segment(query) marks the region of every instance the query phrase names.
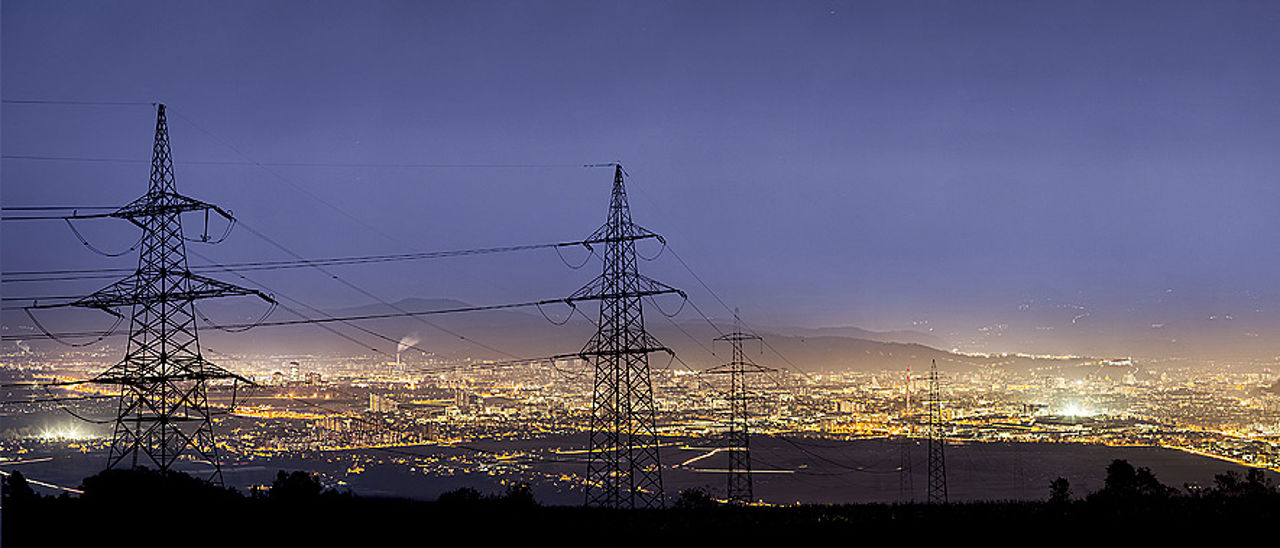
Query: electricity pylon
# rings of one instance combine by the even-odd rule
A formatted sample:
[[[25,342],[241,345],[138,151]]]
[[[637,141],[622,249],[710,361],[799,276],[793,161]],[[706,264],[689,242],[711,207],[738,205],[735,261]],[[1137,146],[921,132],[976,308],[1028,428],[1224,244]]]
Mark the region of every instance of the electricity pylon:
[[[743,351],[743,342],[751,340],[762,340],[758,335],[743,333],[735,310],[735,328],[733,332],[714,339],[714,341],[728,341],[732,348],[731,362],[706,370],[706,373],[729,375],[729,391],[726,397],[729,405],[728,430],[724,439],[724,447],[729,453],[727,500],[733,504],[751,504],[754,500],[752,474],[749,445],[749,424],[750,416],[749,401],[757,398],[750,395],[747,388],[747,375],[754,373],[765,373],[771,370],[748,360]]]
[[[586,240],[586,244],[603,244],[603,273],[569,297],[567,301],[600,300],[598,331],[583,348],[579,355],[593,363],[594,373],[590,443],[586,480],[586,505],[611,508],[652,508],[664,506],[664,499],[654,401],[648,355],[657,351],[672,353],[645,330],[641,298],[671,293],[684,297],[684,293],[639,274],[635,249],[637,240],[660,237],[632,222],[621,165],[614,164],[615,174],[608,217],[605,223]]]
[[[183,454],[211,464],[213,471],[205,478],[221,485],[222,475],[208,400],[208,382],[217,380],[248,381],[205,360],[199,344],[194,300],[214,297],[256,295],[273,304],[272,298],[258,291],[229,284],[192,273],[188,268],[181,215],[190,212],[204,212],[206,235],[198,241],[207,241],[207,224],[210,211],[234,223],[232,215],[220,207],[177,194],[164,105],[158,105],[149,188],[146,194],[112,213],[96,216],[126,219],[143,230],[137,272],[90,295],[62,305],[101,310],[121,318],[120,308],[131,308],[130,330],[124,359],[89,382],[118,386],[120,394],[107,468],[152,464],[161,471],[169,471]]]
[[[929,376],[929,390],[928,411],[929,415],[928,432],[928,483],[927,502],[931,504],[948,502],[948,493],[944,451],[945,447],[940,391],[940,382],[935,359],[933,360]]]
[[[912,449],[915,442],[913,438],[914,429],[910,421],[911,411],[911,385],[912,381],[910,368],[908,364],[905,375],[905,400],[902,424],[906,429],[903,435],[899,448],[900,463],[899,467],[900,477],[900,500],[907,502],[914,502],[914,485],[912,459]]]

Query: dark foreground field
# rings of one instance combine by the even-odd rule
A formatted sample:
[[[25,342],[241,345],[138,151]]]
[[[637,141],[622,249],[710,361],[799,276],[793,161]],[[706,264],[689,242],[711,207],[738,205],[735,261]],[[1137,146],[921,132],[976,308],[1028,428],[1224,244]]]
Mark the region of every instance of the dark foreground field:
[[[3,509],[4,546],[100,546],[169,544],[161,538],[185,545],[318,545],[378,541],[432,544],[439,542],[546,539],[574,545],[603,543],[629,545],[644,538],[660,541],[727,538],[780,538],[903,539],[968,537],[1030,544],[1111,533],[1160,537],[1252,531],[1266,534],[1280,518],[1280,491],[1262,471],[1220,473],[1211,488],[1187,489],[1163,485],[1149,471],[1118,460],[1106,468],[1103,489],[1075,497],[1064,480],[1047,487],[1045,501],[906,504],[803,505],[779,507],[738,507],[720,504],[699,490],[682,491],[665,510],[623,511],[540,505],[525,486],[515,484],[502,493],[483,494],[467,488],[449,492],[434,501],[359,497],[325,489],[306,472],[280,473],[270,488],[246,494],[211,485],[182,474],[163,474],[143,469],[106,471],[84,480],[81,496],[40,497],[16,473],[5,479]]]

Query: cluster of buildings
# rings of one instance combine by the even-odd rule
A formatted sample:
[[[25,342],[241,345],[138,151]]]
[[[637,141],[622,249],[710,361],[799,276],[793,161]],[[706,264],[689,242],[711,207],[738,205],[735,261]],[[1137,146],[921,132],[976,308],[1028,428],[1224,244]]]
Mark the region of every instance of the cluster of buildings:
[[[482,364],[431,371],[432,367],[358,366],[359,358],[261,360],[252,374],[258,385],[219,426],[230,451],[249,456],[426,444],[455,444],[478,440],[521,439],[590,429],[592,378],[589,364],[579,360],[492,367]],[[947,437],[972,442],[1051,443],[1163,446],[1248,465],[1280,469],[1280,380],[1263,364],[1220,365],[1041,359],[1026,368],[959,366],[944,368],[940,394]],[[902,371],[789,374],[757,374],[750,379],[752,428],[759,433],[795,433],[839,439],[924,435],[928,419],[923,404],[928,396],[920,365],[909,375],[905,363]],[[690,437],[715,435],[723,430],[727,414],[724,379],[687,370],[660,367],[651,370],[659,431],[664,435]],[[31,372],[74,376],[85,365],[41,365]],[[226,391],[210,390],[212,405],[229,404]]]

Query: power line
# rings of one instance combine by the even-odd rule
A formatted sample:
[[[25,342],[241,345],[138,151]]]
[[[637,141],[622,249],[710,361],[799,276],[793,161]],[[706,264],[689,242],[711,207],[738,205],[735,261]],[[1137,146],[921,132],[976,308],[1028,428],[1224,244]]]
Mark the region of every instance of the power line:
[[[91,400],[113,398],[118,398],[118,395],[90,395],[68,398],[51,397],[19,400],[0,401],[0,405],[7,405],[37,403],[58,402],[58,403],[76,401]]]
[[[68,216],[56,215],[21,215],[19,216],[6,216],[0,217],[0,221],[39,221],[62,220],[68,219]],[[104,217],[108,215],[102,214],[104,215],[95,215],[92,217]],[[73,218],[86,218],[86,216],[77,216]]]
[[[607,221],[588,238],[605,242],[602,274],[569,297],[600,300],[600,320],[596,334],[584,346],[582,354],[592,358],[594,372],[588,457],[585,492],[587,506],[618,509],[662,508],[665,500],[656,423],[656,409],[650,372],[649,353],[663,350],[675,356],[645,330],[642,297],[682,292],[639,274],[636,263],[635,240],[640,236],[653,234],[633,222],[625,187],[624,173],[620,164],[614,164],[614,175]]]
[[[0,101],[5,104],[51,105],[99,106],[156,106],[158,102],[134,101],[106,101],[52,100],[24,99],[22,100],[5,99]]]
[[[328,276],[369,297],[379,301],[405,315],[417,318],[414,314],[390,303],[321,267],[320,264],[333,264],[331,260],[307,260],[254,228],[244,225],[247,230],[289,254],[298,257],[299,261],[274,261],[238,264],[250,266],[241,270],[255,270],[254,265],[279,266],[282,262],[291,267],[308,266],[316,268]],[[222,265],[214,262],[194,251],[188,252],[210,263],[207,268],[223,270],[277,295],[305,307],[322,316],[324,320],[341,322],[370,335],[398,345],[404,344],[402,339],[393,338],[355,324],[350,320],[334,317],[297,299],[282,294],[247,276],[228,265]],[[449,256],[575,245],[590,245],[580,242],[567,243],[566,242],[526,246],[510,246],[499,248],[486,248],[478,250],[463,250],[451,252],[434,252],[434,256]],[[494,352],[515,358],[516,356],[446,328],[419,318],[423,323],[453,336]],[[201,314],[200,318],[213,327],[224,330],[246,330],[268,323],[261,320],[252,324],[217,325]],[[324,324],[312,322],[336,335],[370,350],[390,356],[391,354],[365,344]],[[285,310],[307,322],[307,316],[285,305]],[[427,354],[432,353],[413,344],[404,345]],[[374,259],[383,260],[388,256],[379,256]],[[352,258],[342,258],[335,261],[347,261]]]
[[[729,306],[725,300],[707,284],[677,252],[674,248],[668,249],[672,255],[694,278],[726,311],[734,315],[745,329],[752,335],[759,336],[759,333],[752,330],[747,322],[742,322],[733,307]],[[809,380],[813,381],[812,377],[774,347],[774,346],[765,340],[763,345],[785,362],[789,367]],[[694,304],[695,310],[699,312],[707,322],[714,326],[713,322]],[[716,328],[719,333],[724,334],[722,330]],[[639,195],[643,198],[643,192]]]
[[[258,167],[327,168],[374,168],[397,169],[541,169],[560,168],[582,168],[581,164],[496,163],[425,163],[403,162],[333,162],[283,161],[186,160],[174,161],[175,165],[244,166]],[[101,163],[144,164],[149,162],[141,159],[76,156],[57,156],[22,154],[6,154],[0,157],[6,160]]]
[[[77,210],[81,209],[90,210],[114,210],[119,208],[115,206],[1,206],[0,211],[38,211],[61,210]]]
[[[301,266],[309,266],[365,296],[393,309],[398,312],[408,314],[406,310],[339,276],[324,268],[320,263],[306,259],[297,253],[252,227],[244,225],[245,229],[272,245],[297,259]],[[410,316],[419,322],[445,333],[490,351],[513,358],[517,356],[471,338],[417,316]],[[531,246],[513,246],[505,248],[491,248],[483,251],[488,252],[509,251],[550,247],[557,247],[561,244],[543,244]],[[478,252],[472,253],[470,249],[466,254],[479,254]]]
[[[288,300],[326,317],[331,317],[318,309],[296,299],[283,294],[230,269],[224,270],[270,292],[276,296]],[[390,356],[391,354],[369,345],[347,334],[343,333],[332,326],[327,324],[318,324],[319,327],[343,339],[353,343],[362,348],[366,348],[374,352]],[[343,322],[356,329],[381,339],[397,343],[397,340],[353,323]],[[283,310],[305,320],[306,315],[286,305],[279,305]],[[202,316],[202,320],[216,328],[224,330],[233,330],[237,328],[231,327],[214,325],[207,317]],[[415,346],[414,348],[425,353],[428,352]]]
[[[734,313],[733,309],[702,279],[674,249],[668,249],[672,255],[718,303],[728,311]],[[814,380],[811,376],[779,351],[770,343],[762,338],[762,344],[785,362],[790,368],[810,381]],[[723,331],[716,327],[714,323],[692,300],[691,305],[698,314],[710,325],[723,335]],[[759,336],[758,332],[752,330],[746,322],[740,324],[752,335]]]
[[[0,297],[0,300],[7,301],[27,301],[50,300],[62,300],[73,299],[81,297],[83,295],[50,295],[48,296],[6,296]],[[5,308],[5,310],[12,310],[8,308]]]
[[[118,322],[125,318],[116,309],[133,310],[125,359],[91,379],[95,383],[119,386],[121,401],[115,418],[107,469],[122,465],[137,467],[144,458],[164,473],[185,454],[213,464],[213,473],[205,479],[221,484],[222,475],[207,396],[209,380],[240,380],[239,376],[208,362],[201,356],[194,303],[201,298],[254,295],[275,302],[260,292],[191,273],[188,269],[180,213],[185,212],[215,212],[234,224],[234,218],[220,207],[184,196],[176,191],[165,105],[157,105],[150,178],[146,194],[109,214],[77,215],[72,217],[112,217],[128,220],[143,230],[138,246],[143,245],[136,272],[96,292],[60,306],[98,309],[115,315]],[[39,305],[25,309],[29,317],[48,337],[58,338],[44,328],[30,311]],[[66,406],[60,404],[65,411],[85,421]]]
[[[582,246],[590,248],[590,241],[574,241],[437,251],[308,259],[291,252],[298,260],[255,261],[221,264],[198,265],[191,267],[191,271],[206,271],[220,269],[224,267],[247,271],[273,270],[323,266],[345,266],[378,263],[421,260],[519,252],[533,250]],[[5,272],[5,283],[22,283],[56,281],[70,281],[88,279],[106,278],[135,271],[128,268],[102,268],[98,269],[64,269],[15,271]],[[240,225],[248,229],[241,220]]]
[[[237,164],[257,167],[268,173],[291,188],[295,191],[306,195],[371,231],[391,241],[405,246],[404,242],[355,216],[333,203],[319,196],[272,169],[272,167],[289,167],[284,164],[297,165],[305,165],[305,162],[263,162],[256,160],[226,140],[220,137],[180,112],[174,112],[182,119],[199,131],[243,159]],[[388,164],[384,167],[396,165],[403,167],[447,167],[454,168],[477,167],[500,168],[539,167],[569,167],[580,168],[579,164],[419,164],[399,163],[401,164]],[[108,158],[64,157],[29,155],[4,155],[3,159],[59,161],[79,161],[117,163],[144,163],[140,160]],[[96,101],[22,100],[7,100],[5,102],[37,104],[72,104],[95,105],[135,104],[155,105],[157,103],[147,103]],[[373,163],[366,163],[366,167],[380,167]],[[331,164],[329,167],[342,167]]]
[[[341,322],[362,321],[403,317],[409,317],[470,312],[486,311],[534,307],[541,305],[560,303],[571,304],[567,298],[557,298],[534,301],[529,301],[491,305],[471,306],[423,311],[409,311],[390,313],[357,315],[341,317],[309,318],[300,320],[265,322],[258,324],[265,327]],[[245,327],[251,324],[234,324],[228,327],[234,328]]]
[[[710,326],[716,331],[719,336],[724,336],[726,333],[717,326],[697,305],[695,301],[689,300],[689,304],[698,315]]]
[[[534,307],[551,304],[568,304],[572,306],[575,301],[580,299],[571,297],[488,305],[456,307],[422,311],[413,311],[345,316],[331,316],[319,318],[306,318],[295,320],[284,320],[255,323],[241,323],[225,325],[225,328],[234,329],[250,327],[272,327],[362,321],[396,318],[499,310]],[[103,332],[82,332],[54,333],[52,335],[64,337],[87,336],[97,336]],[[51,338],[47,336],[36,336],[4,335],[2,340],[27,340],[39,338]],[[27,308],[43,308],[39,306]]]
[[[715,352],[693,336],[681,326],[671,317],[666,317],[667,321],[674,327],[697,345],[701,349],[709,354],[713,357],[717,356]]]
[[[435,167],[450,168],[481,167],[492,168],[547,167],[580,167],[580,164],[442,164],[398,163],[394,164],[354,163],[263,162],[255,160],[225,140],[220,138],[183,114],[177,114],[197,129],[243,158],[243,162],[203,162],[210,163],[249,165],[261,168],[287,184],[302,192],[311,194],[267,167],[388,167],[411,168]],[[383,300],[355,285],[329,273],[335,279],[407,316],[412,317],[426,324],[483,347],[504,354],[509,354],[436,325]],[[254,232],[268,242],[298,258],[298,262],[289,265],[279,264],[244,265],[245,269],[285,268],[307,266],[319,268],[319,264],[305,259],[262,234]],[[134,162],[128,159],[41,156],[33,155],[7,155],[3,158],[12,159],[55,161]],[[404,255],[393,258],[370,258],[354,261],[339,261],[330,264],[360,264],[364,262],[380,262],[386,260],[405,260]],[[391,237],[311,193],[313,197],[365,226],[390,238]],[[87,279],[95,274],[76,273],[62,278],[69,279]],[[7,220],[39,220],[53,217],[28,216],[7,218]],[[42,277],[38,280],[29,277],[11,281],[52,281],[57,278]],[[255,325],[273,325],[281,322],[264,322]],[[253,327],[243,325],[226,327]],[[327,318],[323,321],[343,319]],[[546,247],[564,247],[558,245]]]
[[[782,435],[773,435],[772,437],[782,441],[810,456],[832,465],[849,471],[870,474],[881,474],[886,475],[899,473],[898,469],[888,470],[879,470],[869,469],[884,462],[887,459],[882,459],[869,466],[859,466],[849,465],[829,458],[812,451],[806,448],[801,444]]]

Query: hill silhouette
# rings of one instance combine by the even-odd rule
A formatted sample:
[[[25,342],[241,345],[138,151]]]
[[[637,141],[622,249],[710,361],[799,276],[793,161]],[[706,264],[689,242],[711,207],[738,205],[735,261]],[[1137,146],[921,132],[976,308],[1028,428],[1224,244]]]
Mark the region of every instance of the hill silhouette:
[[[588,303],[579,305],[579,315],[566,305],[553,304],[537,309],[518,309],[365,320],[360,325],[392,338],[411,343],[401,354],[405,361],[475,359],[502,360],[576,353],[594,333],[595,327],[581,316],[594,317],[595,310]],[[856,371],[866,372],[901,371],[909,365],[919,369],[936,359],[943,371],[997,366],[1017,370],[1048,365],[1068,365],[1079,362],[1049,362],[1027,358],[975,357],[939,349],[945,342],[929,334],[915,331],[874,332],[854,327],[808,328],[776,326],[755,329],[769,345],[746,349],[751,359],[780,368],[794,365],[808,373]],[[244,333],[226,333],[201,324],[201,340],[215,349],[245,348],[235,355],[349,355],[355,352],[394,362],[396,344],[353,331],[352,336],[367,343],[361,347],[328,331],[309,325],[261,328]],[[704,320],[672,320],[662,314],[679,309],[679,299],[664,304],[650,303],[646,328],[691,367],[704,368],[722,364],[727,348],[712,342],[733,322],[716,320],[716,328]],[[473,304],[451,299],[409,298],[388,305],[378,304],[329,310],[325,314],[344,317],[469,308]],[[216,323],[253,322],[263,311],[245,309],[243,304],[212,302],[201,309]],[[110,324],[97,312],[78,311],[57,319],[60,331],[98,330]],[[5,323],[17,330],[32,322],[7,314]],[[32,340],[24,344],[60,348],[53,344]],[[278,311],[271,319],[293,319]],[[381,349],[381,354],[368,351],[369,346]]]
[[[1119,459],[1108,465],[1103,489],[1080,498],[1073,498],[1066,480],[1060,478],[1047,486],[1045,502],[988,502],[953,504],[881,504],[744,507],[721,505],[699,490],[681,491],[667,509],[635,511],[540,506],[524,485],[509,485],[505,492],[486,495],[468,487],[449,492],[432,501],[367,498],[325,489],[317,478],[305,472],[279,472],[271,486],[244,494],[177,473],[163,474],[150,469],[109,470],[83,480],[83,496],[40,497],[17,471],[4,478],[4,542],[9,545],[33,545],[59,537],[69,527],[94,534],[117,533],[125,537],[107,539],[105,545],[114,545],[141,530],[148,534],[189,536],[197,545],[279,542],[330,544],[352,538],[363,542],[406,540],[448,532],[450,536],[519,540],[544,539],[568,541],[590,534],[597,538],[664,539],[718,536],[807,538],[840,534],[879,539],[911,530],[911,536],[988,537],[994,532],[1081,534],[1134,531],[1160,536],[1191,528],[1257,527],[1280,518],[1280,491],[1262,470],[1218,474],[1212,488],[1180,488],[1162,485],[1150,471]]]

